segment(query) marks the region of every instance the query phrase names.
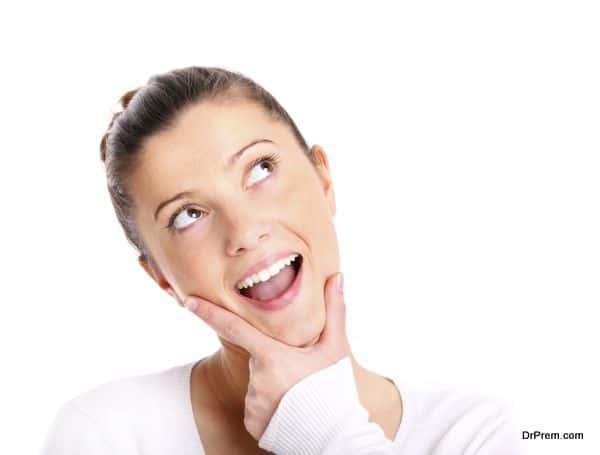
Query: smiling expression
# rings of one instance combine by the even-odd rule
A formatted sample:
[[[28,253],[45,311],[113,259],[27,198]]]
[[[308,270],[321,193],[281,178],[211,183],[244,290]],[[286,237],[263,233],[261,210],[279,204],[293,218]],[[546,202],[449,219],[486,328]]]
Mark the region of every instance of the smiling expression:
[[[181,303],[186,295],[196,295],[232,311],[260,330],[288,344],[299,346],[318,336],[325,322],[324,286],[328,277],[339,270],[339,254],[334,224],[335,202],[327,155],[318,144],[310,149],[317,166],[313,165],[287,125],[272,118],[259,105],[249,101],[231,101],[205,101],[186,107],[168,130],[155,134],[144,141],[139,161],[129,177],[129,187],[135,206],[135,222],[156,266],[142,262],[142,266],[161,287]],[[247,270],[266,257],[289,250],[300,253],[303,258],[303,276],[301,288],[293,304],[279,311],[265,312],[250,305],[240,297],[235,285]]]

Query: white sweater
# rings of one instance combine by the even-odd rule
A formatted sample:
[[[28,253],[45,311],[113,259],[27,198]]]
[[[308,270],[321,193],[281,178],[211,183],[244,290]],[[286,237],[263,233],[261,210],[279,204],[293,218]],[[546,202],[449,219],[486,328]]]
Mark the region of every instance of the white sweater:
[[[435,391],[404,385],[390,378],[400,391],[403,407],[403,415],[399,429],[392,442],[378,425],[368,421],[368,412],[360,405],[349,356],[335,364],[305,377],[286,393],[258,443],[261,448],[278,455],[359,455],[363,454],[446,455],[522,455],[522,447],[508,410],[499,402],[491,398],[452,391]],[[205,453],[194,421],[190,396],[190,373],[195,361],[154,373],[124,378],[99,385],[67,401],[58,411],[43,444],[42,455],[198,455]]]

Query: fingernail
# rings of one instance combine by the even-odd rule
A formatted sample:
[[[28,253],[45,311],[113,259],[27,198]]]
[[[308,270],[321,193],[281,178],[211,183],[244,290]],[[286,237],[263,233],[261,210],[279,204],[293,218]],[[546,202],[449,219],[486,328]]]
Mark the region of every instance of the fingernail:
[[[196,308],[197,308],[198,304],[196,300],[192,298],[187,298],[185,302],[185,306],[189,311],[194,312],[195,312]]]
[[[338,291],[339,293],[343,294],[343,273],[340,272],[338,275],[337,281],[337,285]]]

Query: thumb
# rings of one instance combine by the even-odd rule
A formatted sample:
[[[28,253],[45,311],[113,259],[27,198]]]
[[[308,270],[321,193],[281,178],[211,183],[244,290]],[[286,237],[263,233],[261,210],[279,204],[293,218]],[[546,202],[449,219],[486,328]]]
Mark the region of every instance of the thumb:
[[[326,324],[318,345],[323,345],[336,351],[339,349],[343,350],[347,347],[346,328],[346,309],[343,292],[343,274],[340,272],[328,280],[325,294],[326,316]]]
[[[256,362],[254,357],[250,356],[249,359],[249,365],[248,363],[249,369],[249,374],[251,378],[256,368]]]

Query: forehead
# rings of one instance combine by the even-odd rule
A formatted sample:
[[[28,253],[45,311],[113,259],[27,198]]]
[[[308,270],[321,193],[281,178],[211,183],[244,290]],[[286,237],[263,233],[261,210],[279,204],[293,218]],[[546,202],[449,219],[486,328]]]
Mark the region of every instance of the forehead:
[[[245,101],[212,102],[198,103],[187,107],[177,115],[174,123],[168,130],[155,134],[146,140],[143,146],[143,154],[147,156],[147,160],[172,160],[175,154],[179,155],[183,152],[195,152],[197,160],[205,157],[209,161],[225,154],[236,151],[236,147],[247,139],[251,139],[260,134],[270,135],[279,133],[282,125],[270,117],[259,104]],[[179,160],[180,156],[175,156]]]
[[[141,208],[148,209],[167,197],[189,188],[196,188],[205,193],[224,181],[225,164],[233,154],[252,141],[259,139],[269,139],[276,143],[275,147],[294,148],[295,141],[288,126],[270,117],[260,105],[252,102],[237,100],[236,101],[202,102],[187,107],[177,115],[176,121],[168,130],[157,133],[145,140],[138,160],[129,180],[130,188],[137,205]],[[255,146],[246,153],[254,155],[250,150],[269,150],[274,146],[264,143]],[[238,165],[233,165],[232,174]]]

